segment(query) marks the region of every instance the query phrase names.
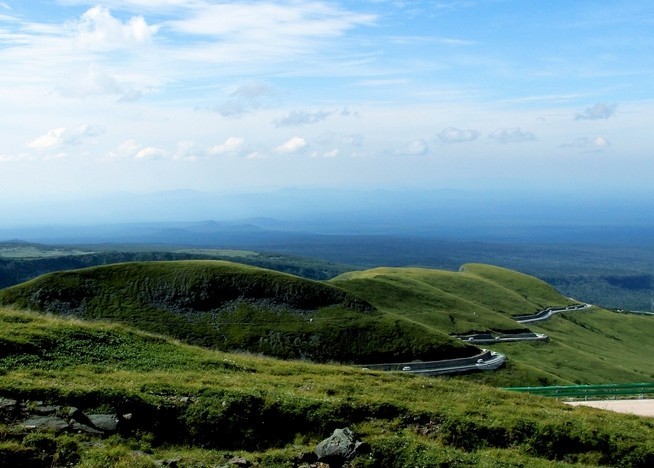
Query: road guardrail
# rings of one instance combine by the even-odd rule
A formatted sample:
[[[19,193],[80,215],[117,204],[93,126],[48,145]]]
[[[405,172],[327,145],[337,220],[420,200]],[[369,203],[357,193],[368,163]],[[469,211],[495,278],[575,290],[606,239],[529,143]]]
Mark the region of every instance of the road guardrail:
[[[644,383],[608,384],[586,385],[558,386],[536,387],[506,387],[505,390],[539,395],[564,399],[580,399],[587,400],[610,399],[616,399],[619,397],[634,397],[640,399],[647,397],[654,397],[654,382],[646,382]]]

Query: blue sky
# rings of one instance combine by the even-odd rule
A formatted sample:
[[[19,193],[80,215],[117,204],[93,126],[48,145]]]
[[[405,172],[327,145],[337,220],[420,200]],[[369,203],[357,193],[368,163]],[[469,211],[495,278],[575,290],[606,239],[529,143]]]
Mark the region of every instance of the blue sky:
[[[1,199],[79,197],[116,192],[141,193],[160,190],[241,191],[297,187],[520,189],[556,190],[573,186],[590,193],[629,187],[651,194],[654,105],[654,3],[648,1],[445,0],[441,1],[307,1],[111,0],[95,2],[80,0],[0,0],[0,191]]]

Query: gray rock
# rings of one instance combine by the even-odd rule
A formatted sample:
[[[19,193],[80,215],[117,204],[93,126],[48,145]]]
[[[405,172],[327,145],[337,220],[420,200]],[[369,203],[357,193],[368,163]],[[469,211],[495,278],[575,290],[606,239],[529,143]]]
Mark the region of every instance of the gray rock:
[[[69,417],[75,422],[93,428],[94,426],[93,422],[89,418],[84,412],[77,408],[71,407],[68,413]]]
[[[92,414],[87,416],[92,424],[91,428],[92,427],[105,432],[111,433],[115,433],[118,429],[119,422],[119,418],[114,414]]]
[[[70,429],[69,424],[65,421],[63,419],[51,416],[33,416],[20,424],[20,427],[32,430],[62,432]]]
[[[238,456],[234,456],[228,463],[228,465],[235,466],[244,467],[248,467],[250,466],[250,462],[248,462],[245,458]]]
[[[356,441],[353,432],[348,428],[336,429],[330,437],[319,443],[314,451],[319,462],[326,463],[334,467],[340,467],[346,462],[351,460],[363,452],[367,446],[362,441]]]

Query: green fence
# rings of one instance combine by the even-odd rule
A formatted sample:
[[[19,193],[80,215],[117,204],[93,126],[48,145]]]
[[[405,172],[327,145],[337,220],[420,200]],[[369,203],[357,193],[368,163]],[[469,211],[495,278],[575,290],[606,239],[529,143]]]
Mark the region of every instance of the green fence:
[[[520,392],[530,393],[539,395],[565,399],[574,399],[595,400],[625,398],[654,398],[654,382],[647,383],[608,384],[588,385],[560,386],[536,387],[508,387],[504,390]]]

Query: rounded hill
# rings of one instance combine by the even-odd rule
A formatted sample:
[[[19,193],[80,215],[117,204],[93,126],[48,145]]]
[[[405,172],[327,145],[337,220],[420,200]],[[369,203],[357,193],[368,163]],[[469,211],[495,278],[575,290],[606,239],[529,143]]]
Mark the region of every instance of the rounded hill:
[[[0,303],[43,312],[77,317],[89,320],[115,321],[132,325],[147,331],[164,334],[191,343],[222,350],[245,351],[285,358],[364,363],[387,362],[416,359],[431,360],[470,356],[477,352],[476,348],[463,345],[444,334],[430,331],[423,326],[385,314],[354,294],[336,286],[265,269],[222,261],[187,261],[126,263],[47,274],[28,282],[0,291]]]

